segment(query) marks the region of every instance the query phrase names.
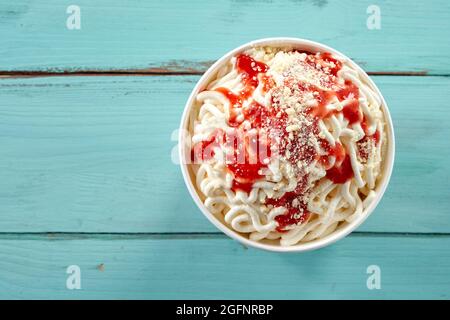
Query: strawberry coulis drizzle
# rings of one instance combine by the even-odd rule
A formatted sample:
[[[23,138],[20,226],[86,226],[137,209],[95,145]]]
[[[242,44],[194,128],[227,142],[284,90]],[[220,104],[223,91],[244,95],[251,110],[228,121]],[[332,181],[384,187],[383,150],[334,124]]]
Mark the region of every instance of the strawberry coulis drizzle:
[[[263,177],[260,173],[261,169],[267,166],[263,163],[270,155],[270,147],[267,142],[263,144],[258,135],[256,145],[249,146],[252,143],[244,139],[244,146],[245,162],[238,161],[232,162],[227,164],[227,169],[233,173],[234,177],[232,188],[233,191],[241,190],[248,193],[252,190],[253,183]],[[266,73],[269,68],[266,64],[260,62],[245,54],[239,54],[236,59],[236,68],[240,74],[244,87],[237,95],[230,90],[223,87],[217,88],[216,91],[221,92],[230,102],[230,109],[229,125],[232,127],[238,127],[242,122],[237,121],[237,113],[236,109],[242,109],[243,102],[253,95],[254,90],[258,87],[259,83],[258,75]],[[244,118],[250,121],[252,128],[261,128],[262,119],[268,116],[265,108],[253,100],[248,107],[243,110]],[[258,155],[256,161],[249,161],[249,148],[253,148],[253,151]],[[266,77],[263,78],[264,87],[267,91],[270,84],[270,79]],[[261,159],[260,155],[263,148],[265,147],[267,155]]]

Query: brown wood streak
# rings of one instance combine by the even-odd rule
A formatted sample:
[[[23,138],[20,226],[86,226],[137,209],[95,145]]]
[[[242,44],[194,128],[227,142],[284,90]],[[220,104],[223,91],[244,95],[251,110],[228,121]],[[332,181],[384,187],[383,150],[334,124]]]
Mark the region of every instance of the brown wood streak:
[[[73,72],[51,72],[31,71],[5,72],[0,70],[0,78],[23,78],[46,77],[54,77],[77,76],[175,76],[198,75],[202,75],[204,71],[176,72],[162,69],[157,71],[155,68],[150,70],[132,71],[91,71],[89,70]],[[379,71],[377,72],[366,72],[370,75],[375,76],[426,76],[428,75],[426,71],[412,72],[399,72]]]
[[[393,72],[386,71],[370,72],[366,72],[370,75],[381,76],[427,76],[428,74],[428,72],[424,70],[422,71],[393,71]]]
[[[136,70],[124,70],[102,71],[94,70],[72,71],[53,72],[53,71],[0,71],[0,78],[21,78],[44,77],[53,77],[76,76],[167,76],[200,75],[204,73],[201,71],[174,71],[162,68],[150,68],[152,69]]]
[[[196,64],[197,67],[183,67],[181,62],[173,62],[170,64],[164,66],[141,69],[109,70],[65,70],[29,71],[25,70],[9,71],[0,70],[0,78],[21,78],[44,77],[78,76],[172,76],[195,75],[202,75],[213,62],[209,61]],[[372,71],[366,72],[370,75],[377,76],[428,76],[428,72],[425,70],[420,71]],[[187,66],[191,63],[184,62]]]
[[[124,69],[102,70],[91,69],[77,70],[68,70],[50,69],[42,71],[26,70],[0,70],[0,78],[18,78],[41,77],[66,76],[153,76],[170,75],[168,76],[177,75],[202,75],[215,61],[192,62],[185,60],[174,61],[176,60],[167,63],[161,66],[139,69]]]

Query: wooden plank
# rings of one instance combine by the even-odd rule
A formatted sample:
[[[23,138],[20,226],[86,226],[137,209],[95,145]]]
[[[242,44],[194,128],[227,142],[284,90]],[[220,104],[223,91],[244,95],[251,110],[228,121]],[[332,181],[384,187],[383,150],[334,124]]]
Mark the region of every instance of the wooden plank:
[[[5,79],[0,81],[0,211],[2,215],[0,232],[44,232],[55,231],[78,232],[213,232],[217,231],[202,215],[188,195],[178,166],[171,163],[171,152],[177,141],[171,141],[171,134],[178,126],[184,103],[198,78],[194,76],[146,77],[60,77],[21,79]],[[359,230],[378,232],[450,232],[449,216],[450,198],[450,174],[447,160],[450,156],[450,129],[447,125],[450,77],[375,77],[389,104],[395,124],[397,140],[397,155],[394,173],[385,197],[375,212]]]
[[[229,50],[251,40],[274,36],[287,36],[305,38],[325,43],[345,53],[360,63],[367,70],[375,72],[406,72],[436,74],[449,74],[450,66],[446,61],[450,55],[450,41],[443,41],[446,32],[450,27],[450,2],[443,0],[430,2],[418,1],[377,1],[381,14],[381,30],[369,30],[366,25],[368,8],[372,1],[315,1],[232,1],[189,1],[177,0],[169,1],[79,0],[75,2],[81,8],[81,30],[68,30],[66,26],[67,8],[72,2],[53,0],[35,2],[30,0],[15,0],[0,4],[0,36],[2,43],[0,50],[0,72],[29,71],[59,71],[138,70],[142,72],[202,72],[208,65]]]
[[[318,251],[299,254],[276,254],[253,249],[246,249],[235,242],[226,238],[130,239],[115,238],[48,240],[32,240],[0,239],[0,298],[88,299],[195,298],[218,299],[222,298],[245,299],[374,299],[448,299],[450,294],[450,237],[393,237],[351,236],[332,246]],[[77,265],[81,270],[81,290],[70,290],[66,289],[67,267]],[[371,290],[367,289],[367,268],[372,265],[380,266],[381,274],[381,290]]]

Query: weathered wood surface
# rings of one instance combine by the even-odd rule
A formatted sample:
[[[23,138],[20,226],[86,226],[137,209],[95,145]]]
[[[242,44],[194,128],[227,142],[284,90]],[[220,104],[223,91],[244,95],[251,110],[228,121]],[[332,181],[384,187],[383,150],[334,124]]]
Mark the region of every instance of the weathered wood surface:
[[[351,236],[328,248],[302,254],[278,254],[245,248],[223,236],[193,236],[170,238],[163,236],[105,236],[89,239],[61,236],[44,239],[37,237],[30,239],[14,236],[0,239],[0,298],[49,298],[88,299],[199,298],[261,299],[266,298],[289,299],[328,299],[337,298],[352,299],[399,298],[448,299],[450,294],[450,240],[448,236],[434,237]],[[68,290],[66,286],[66,269],[73,264],[81,268],[81,290]],[[381,290],[369,290],[367,286],[367,267],[377,265],[381,271]]]
[[[188,195],[178,166],[172,163],[171,154],[177,142],[171,140],[173,130],[177,129],[184,104],[198,77],[162,76],[144,77],[60,77],[0,80],[0,143],[1,147],[0,168],[0,209],[2,216],[0,231],[7,232],[206,232],[217,231],[202,215]],[[392,180],[384,199],[371,217],[359,230],[378,232],[449,232],[450,174],[447,160],[450,156],[450,129],[444,120],[448,115],[448,102],[450,98],[450,79],[446,77],[375,77],[389,104],[395,124],[397,143],[397,156]]]
[[[51,71],[70,72],[86,70],[96,71],[121,70],[145,72],[200,72],[226,52],[248,41],[266,37],[285,36],[304,38],[319,41],[336,48],[359,62],[366,70],[374,72],[408,72],[434,74],[449,74],[450,41],[446,41],[445,33],[450,27],[450,3],[445,0],[439,0],[432,3],[417,0],[408,2],[398,1],[334,1],[320,0],[298,1],[291,0],[275,1],[211,1],[207,0],[195,1],[173,0],[169,1],[121,0],[80,0],[73,3],[55,0],[37,1],[27,0],[3,1],[0,7],[0,71]],[[66,26],[67,15],[66,10],[70,4],[78,4],[81,14],[81,30],[69,30]],[[368,30],[366,23],[368,17],[367,8],[373,4],[378,5],[381,11],[381,30]]]

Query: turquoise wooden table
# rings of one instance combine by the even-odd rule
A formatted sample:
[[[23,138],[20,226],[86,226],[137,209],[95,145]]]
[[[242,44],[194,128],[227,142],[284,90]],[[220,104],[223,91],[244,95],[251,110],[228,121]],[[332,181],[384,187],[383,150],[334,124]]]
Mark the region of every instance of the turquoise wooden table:
[[[447,36],[450,25],[450,4],[447,0],[423,1],[262,1],[194,1],[56,0],[36,1],[17,0],[0,3],[0,298],[290,298],[303,299],[324,298],[432,298],[450,298],[450,131],[450,43]],[[385,197],[371,217],[352,235],[327,248],[302,254],[277,254],[246,248],[223,235],[205,219],[188,195],[179,168],[170,160],[177,142],[174,136],[187,97],[204,70],[225,52],[247,41],[269,36],[288,36],[312,39],[330,45],[350,56],[372,75],[388,102],[396,129],[397,155],[393,176]],[[381,289],[367,285],[376,270]]]

